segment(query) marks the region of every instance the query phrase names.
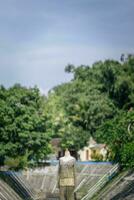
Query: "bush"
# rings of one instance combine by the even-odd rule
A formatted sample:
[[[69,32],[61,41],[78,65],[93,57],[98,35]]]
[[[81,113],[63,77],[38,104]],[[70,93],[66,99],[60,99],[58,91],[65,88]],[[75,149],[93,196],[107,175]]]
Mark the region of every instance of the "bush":
[[[99,153],[95,151],[93,151],[91,155],[91,158],[96,161],[102,161],[103,160],[103,156]]]

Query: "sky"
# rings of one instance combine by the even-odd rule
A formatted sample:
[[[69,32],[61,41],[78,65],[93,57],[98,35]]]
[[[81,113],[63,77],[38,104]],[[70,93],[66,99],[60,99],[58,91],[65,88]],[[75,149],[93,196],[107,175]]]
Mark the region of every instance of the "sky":
[[[89,65],[99,60],[110,59],[119,59],[122,53],[134,53],[134,0],[0,0],[0,84],[2,84],[6,87],[9,87],[16,83],[19,83],[25,86],[30,87],[37,85],[40,89],[42,93],[47,93],[47,91],[57,85],[72,79],[72,75],[65,73],[64,69],[67,64],[73,64],[77,66],[82,64]]]

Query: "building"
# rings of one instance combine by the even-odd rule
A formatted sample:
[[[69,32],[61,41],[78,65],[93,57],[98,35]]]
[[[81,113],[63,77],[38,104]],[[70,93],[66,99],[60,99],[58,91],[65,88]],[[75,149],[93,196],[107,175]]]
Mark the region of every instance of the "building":
[[[80,162],[81,161],[88,161],[101,160],[105,160],[107,159],[107,155],[108,151],[107,148],[105,144],[98,144],[91,136],[90,139],[87,146],[86,146],[78,152]]]

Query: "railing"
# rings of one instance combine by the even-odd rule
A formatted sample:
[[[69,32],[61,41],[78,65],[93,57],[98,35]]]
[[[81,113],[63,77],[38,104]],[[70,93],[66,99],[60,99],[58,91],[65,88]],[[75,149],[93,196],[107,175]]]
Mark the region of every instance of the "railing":
[[[19,196],[23,199],[30,200],[34,199],[31,195],[31,191],[30,193],[29,188],[28,190],[23,182],[22,184],[22,182],[17,176],[15,173],[16,172],[12,172],[11,171],[7,172],[3,172],[1,173],[3,177],[3,178],[7,184],[9,184],[12,189],[18,194],[19,194]]]
[[[112,178],[118,171],[119,169],[119,164],[116,164],[113,168],[102,177],[92,188],[90,188],[88,192],[81,200],[88,200],[97,192]]]
[[[13,177],[15,180],[16,181],[21,185],[24,189],[31,197],[32,198],[34,199],[35,196],[33,191],[32,191],[30,187],[27,183],[22,180],[22,178],[21,178],[17,175],[18,174],[14,172],[10,172]]]
[[[120,177],[119,175],[115,181],[114,180],[111,187],[105,188],[105,190],[104,190],[99,194],[99,198],[101,199],[105,199],[104,198],[108,196],[106,195],[110,195],[111,197],[111,192],[110,194],[111,190],[112,190],[112,191],[116,188],[120,189],[116,186],[121,182],[122,184],[123,180],[125,180],[126,175],[127,177],[128,171],[125,171]]]
[[[28,174],[29,174],[28,179],[25,174],[21,174],[14,172],[3,172],[4,174],[8,176],[10,180],[7,182],[11,182],[11,186],[15,186],[12,188],[22,197],[26,197],[22,199],[29,199],[29,200],[33,199],[36,200],[46,193],[50,193],[53,195],[57,194],[57,176],[58,166],[56,167],[53,166],[48,169],[47,168],[43,169],[30,170]],[[80,167],[80,171],[81,172],[77,173],[77,186],[75,190],[76,194],[78,191],[78,195],[80,194],[82,198],[79,199],[83,200],[87,200],[95,194],[114,174],[118,169],[118,165],[114,165],[114,166],[110,163],[109,167],[101,165],[99,170],[99,165],[97,165],[97,167],[93,165],[88,165],[90,164],[83,166],[82,164],[82,170]],[[41,173],[41,181],[37,182],[35,187],[34,181],[36,177],[34,178],[30,178],[35,175],[36,175],[38,180]],[[81,192],[81,189],[84,187],[85,190]],[[91,180],[93,179],[94,181]],[[39,188],[38,186],[39,183]]]
[[[18,196],[17,192],[16,194],[15,192],[12,188],[7,185],[9,184],[7,184],[2,180],[0,180],[0,199],[3,200],[22,200],[22,198]]]
[[[79,192],[84,185],[88,185],[86,184],[89,183],[91,178],[93,177],[96,178],[94,177],[99,177],[99,176],[101,177],[109,171],[112,167],[111,166],[113,165],[111,165],[109,170],[108,168],[105,164],[103,167],[103,164],[101,168],[100,165],[98,169],[96,166],[92,167],[91,169],[91,164],[89,168],[89,165],[85,165],[85,166],[78,175],[77,178],[77,187],[75,188],[75,192],[76,192],[80,193]],[[89,188],[93,186],[95,184],[96,184],[96,181],[97,180],[93,179],[95,182],[91,184],[92,186],[89,186]]]

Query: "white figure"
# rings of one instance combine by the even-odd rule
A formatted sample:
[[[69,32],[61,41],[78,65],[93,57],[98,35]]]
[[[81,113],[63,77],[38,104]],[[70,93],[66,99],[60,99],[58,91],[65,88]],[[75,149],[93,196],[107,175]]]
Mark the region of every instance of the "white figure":
[[[76,161],[74,157],[71,156],[69,150],[68,152],[68,148],[65,152],[65,153],[64,157],[61,157],[59,161],[59,180],[60,196],[60,200],[73,200],[75,199],[74,195],[75,183],[75,165]]]

